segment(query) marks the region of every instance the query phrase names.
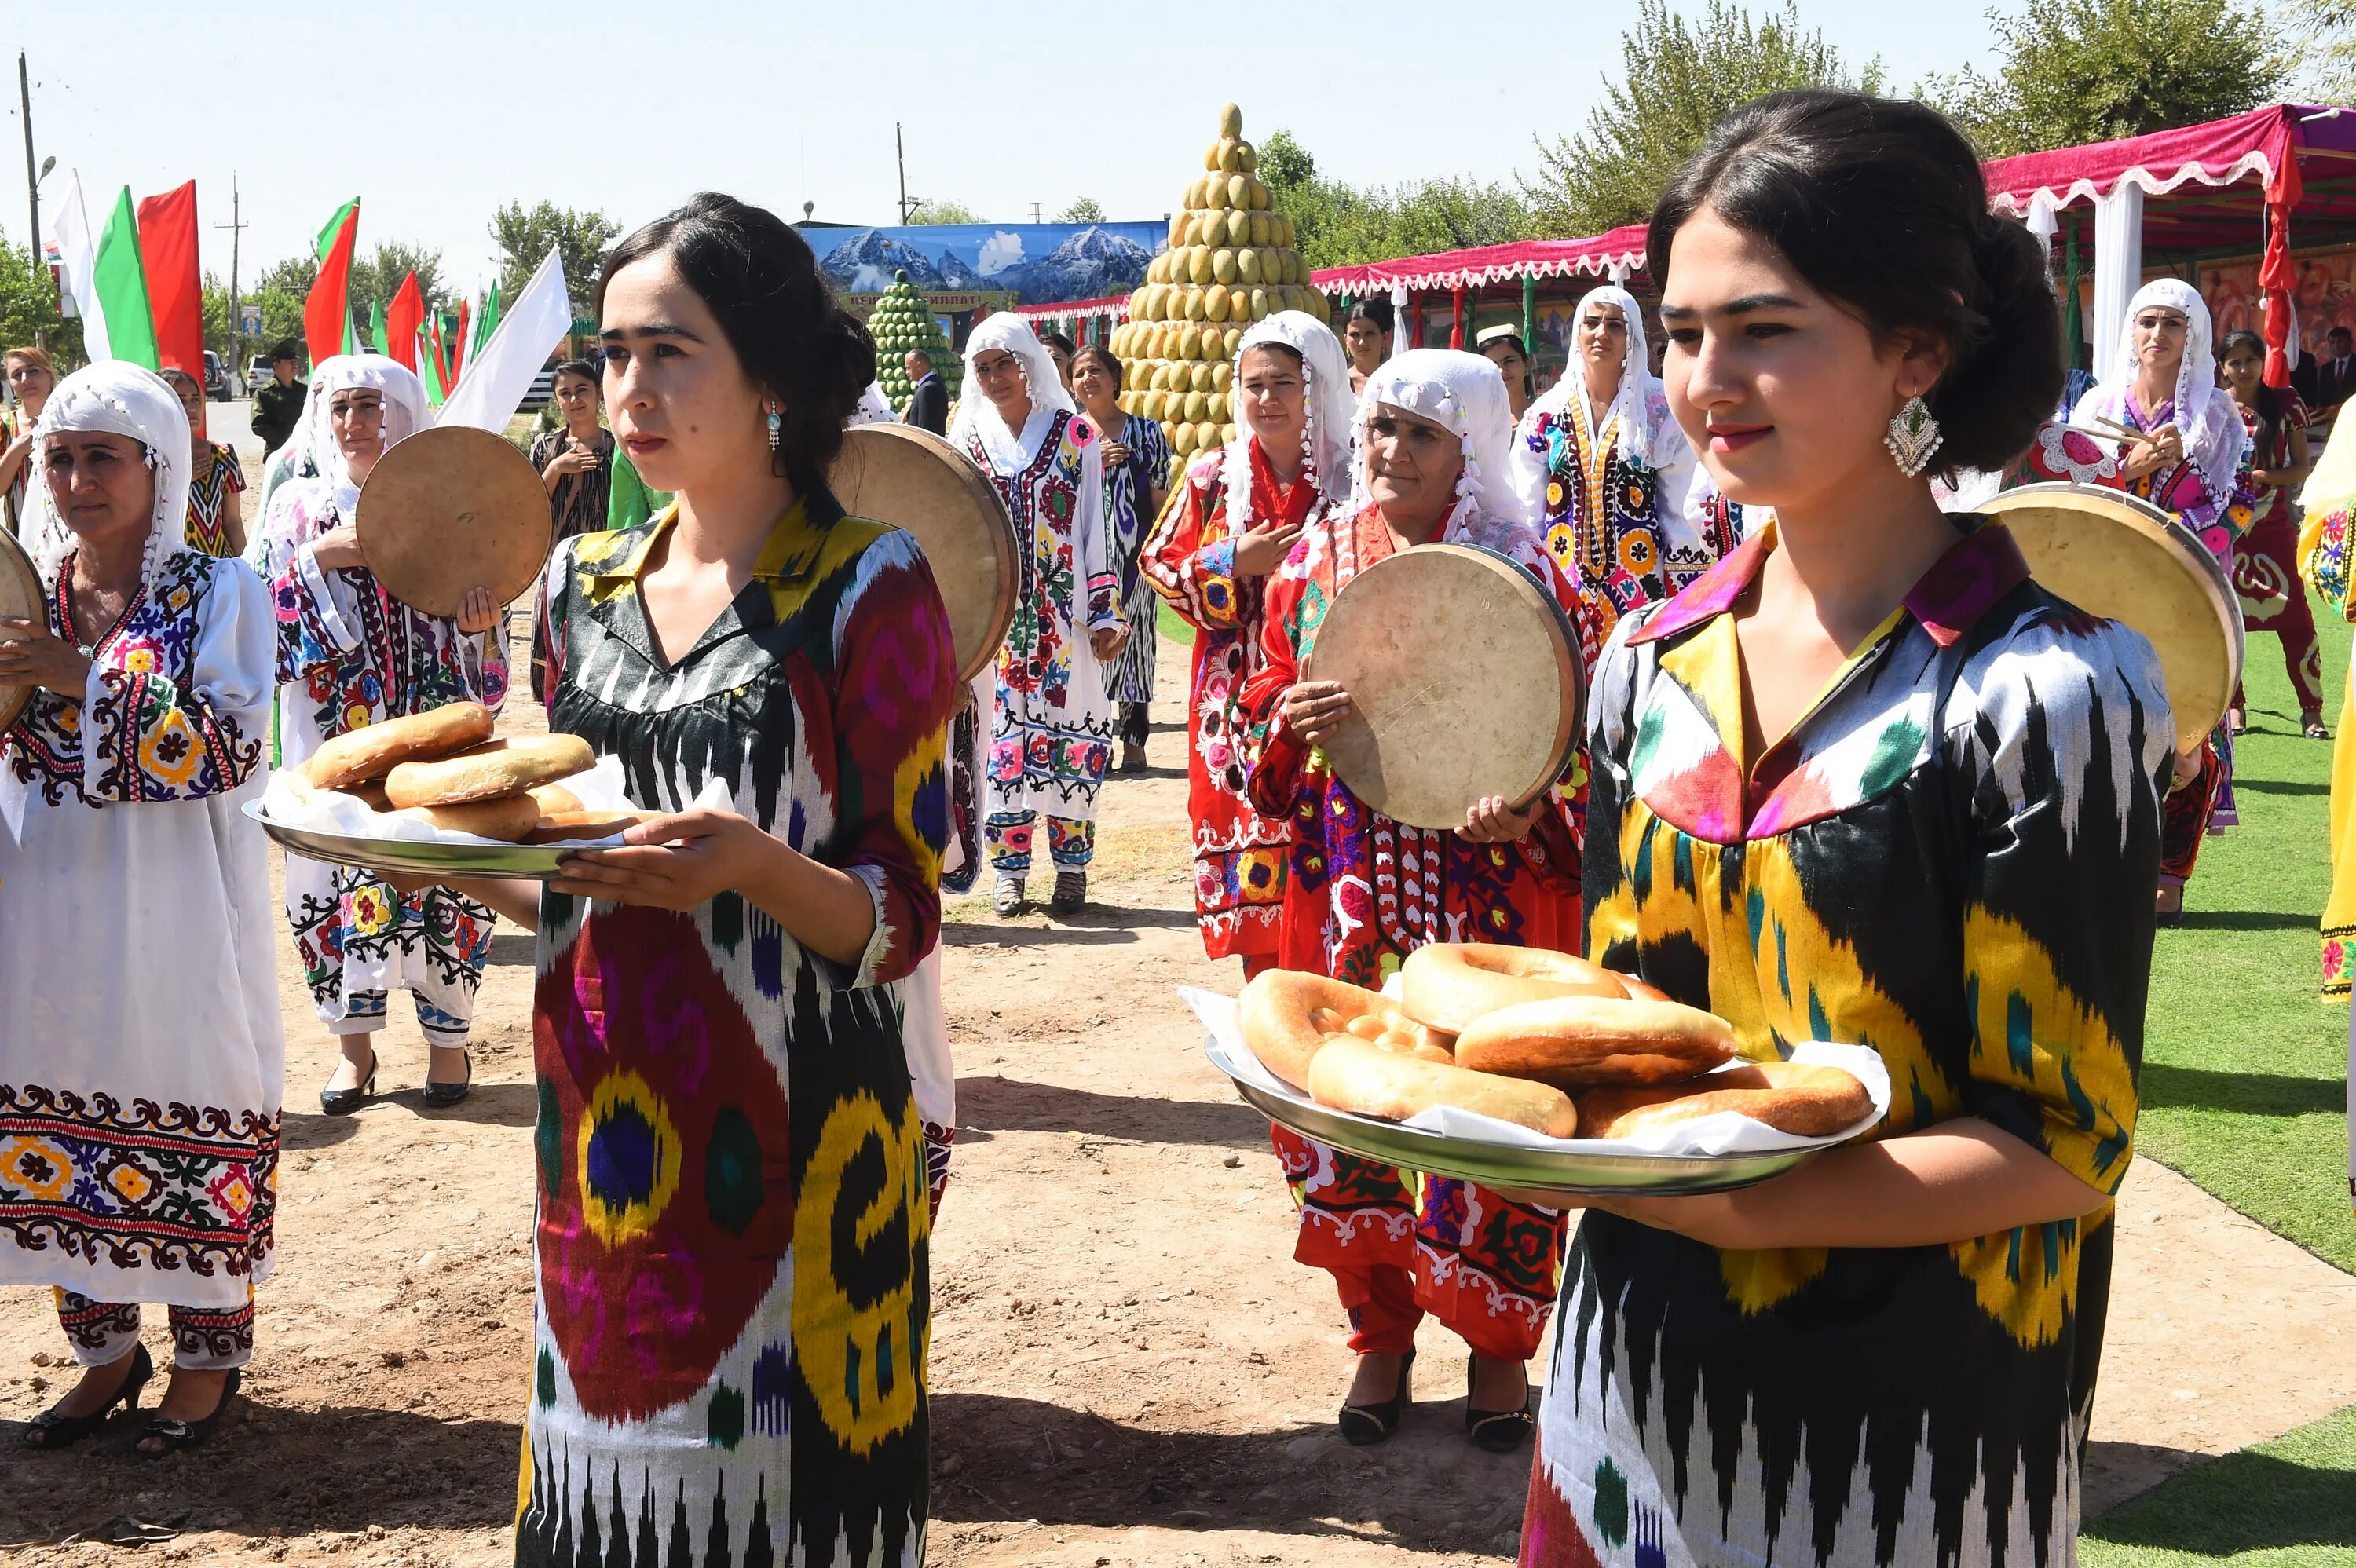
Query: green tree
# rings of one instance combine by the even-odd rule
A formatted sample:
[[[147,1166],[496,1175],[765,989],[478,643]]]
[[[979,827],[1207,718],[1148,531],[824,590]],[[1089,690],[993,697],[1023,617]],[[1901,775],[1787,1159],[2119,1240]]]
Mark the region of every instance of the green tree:
[[[1078,224],[1099,224],[1107,221],[1107,216],[1101,205],[1092,197],[1082,196],[1055,215],[1053,220],[1059,223]]]
[[[364,314],[369,304],[380,302],[389,305],[404,277],[414,270],[426,311],[430,313],[448,303],[448,293],[441,276],[442,252],[396,240],[390,240],[378,244],[371,254],[355,259],[348,294],[359,314]]]
[[[1462,177],[1359,188],[1319,175],[1313,156],[1287,130],[1280,129],[1259,145],[1258,171],[1270,188],[1275,208],[1294,223],[1298,247],[1312,269],[1504,242],[1533,237],[1542,231],[1528,204],[1510,187]]]
[[[489,231],[502,256],[500,287],[504,299],[513,300],[552,248],[559,253],[573,312],[576,318],[585,314],[605,249],[621,234],[621,227],[600,211],[572,209],[543,200],[529,210],[517,199],[497,209]]]
[[[36,264],[28,251],[0,241],[0,347],[43,344],[63,369],[80,363],[84,357],[80,320],[62,318],[58,308],[58,291],[48,268]]]
[[[2275,43],[2276,25],[2254,6],[2235,0],[2029,0],[2020,15],[1987,12],[2003,63],[1992,80],[1967,62],[1957,73],[1928,77],[1917,91],[1965,127],[1984,156],[1999,156],[2136,135],[2241,113],[2274,100],[2285,88],[2289,64]]]
[[[905,221],[909,225],[945,225],[979,223],[984,221],[973,209],[953,199],[920,201],[910,212]]]
[[[1546,231],[1565,238],[1589,236],[1647,218],[1669,179],[1729,112],[1761,95],[1784,90],[1838,85],[1879,91],[1883,77],[1878,59],[1852,72],[1820,30],[1804,29],[1794,0],[1756,18],[1740,5],[1714,0],[1694,23],[1670,12],[1666,0],[1641,0],[1636,26],[1622,37],[1622,80],[1605,80],[1605,101],[1591,112],[1584,133],[1551,141],[1539,138],[1540,173],[1522,186]]]
[[[2356,96],[2356,0],[2290,0],[2288,11],[2305,67],[2301,85],[2319,103],[2347,104]]]
[[[262,271],[252,285],[256,293],[277,291],[291,293],[298,297],[306,294],[316,278],[319,265],[315,255],[298,254],[273,264]]]

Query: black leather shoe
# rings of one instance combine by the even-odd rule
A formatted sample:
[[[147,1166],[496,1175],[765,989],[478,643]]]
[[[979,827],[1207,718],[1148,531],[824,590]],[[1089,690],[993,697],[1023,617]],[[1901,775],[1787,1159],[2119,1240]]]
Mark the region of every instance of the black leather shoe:
[[[1465,1431],[1473,1445],[1488,1452],[1509,1453],[1518,1449],[1534,1434],[1535,1419],[1529,1408],[1530,1397],[1527,1392],[1519,1409],[1505,1411],[1481,1411],[1471,1404],[1474,1373],[1474,1359],[1467,1358],[1467,1399],[1464,1419]]]
[[[374,1096],[378,1060],[372,1049],[369,1072],[363,1081],[356,1087],[349,1089],[322,1089],[319,1099],[323,1113],[335,1116],[354,1114]]]
[[[1345,1403],[1339,1412],[1338,1425],[1342,1435],[1351,1445],[1363,1446],[1378,1444],[1388,1438],[1398,1426],[1405,1406],[1410,1403],[1411,1371],[1416,1354],[1412,1349],[1403,1357],[1397,1386],[1391,1398],[1379,1403],[1358,1405]]]
[[[423,1087],[422,1099],[427,1107],[436,1109],[447,1108],[458,1104],[467,1097],[471,1090],[472,1067],[470,1051],[462,1051],[466,1066],[466,1079],[455,1083],[437,1083],[429,1080]]]
[[[140,1444],[161,1439],[161,1448],[138,1447],[134,1450],[145,1459],[162,1458],[175,1453],[203,1446],[208,1441],[241,1388],[241,1370],[231,1370],[227,1375],[220,1399],[211,1413],[192,1423],[159,1415],[150,1420],[141,1432]]]
[[[136,1413],[140,1394],[154,1374],[153,1362],[144,1344],[134,1349],[133,1365],[116,1392],[98,1412],[85,1416],[65,1416],[54,1407],[35,1415],[22,1436],[26,1446],[43,1451],[70,1447],[98,1432],[109,1422],[118,1406],[125,1412]]]

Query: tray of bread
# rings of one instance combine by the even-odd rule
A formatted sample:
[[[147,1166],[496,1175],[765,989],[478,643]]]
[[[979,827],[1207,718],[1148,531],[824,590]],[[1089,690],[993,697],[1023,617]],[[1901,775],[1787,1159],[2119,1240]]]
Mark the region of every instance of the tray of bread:
[[[582,848],[617,843],[628,827],[659,815],[629,805],[618,762],[595,760],[586,741],[568,734],[498,738],[491,711],[474,702],[461,702],[353,731],[325,741],[304,763],[274,773],[265,794],[244,809],[277,844],[315,859],[389,872],[547,880],[555,876],[564,857]]]
[[[1734,1028],[1715,1015],[1680,1004],[1643,981],[1563,954],[1478,944],[1432,944],[1410,955],[1384,993],[1304,973],[1272,970],[1250,980],[1238,998],[1181,988],[1211,1033],[1205,1051],[1250,1105],[1298,1135],[1374,1160],[1495,1187],[1590,1195],[1686,1195],[1727,1190],[1769,1179],[1874,1127],[1890,1108],[1890,1081],[1879,1054],[1859,1045],[1801,1041],[1781,1061],[1747,1060]]]

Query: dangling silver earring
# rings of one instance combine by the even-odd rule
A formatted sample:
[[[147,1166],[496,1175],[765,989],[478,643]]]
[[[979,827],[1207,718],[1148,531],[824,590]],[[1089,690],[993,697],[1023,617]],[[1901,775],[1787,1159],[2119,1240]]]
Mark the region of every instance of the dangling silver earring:
[[[767,443],[772,453],[779,449],[781,439],[781,412],[774,404],[766,410],[766,423]]]
[[[1941,428],[1922,397],[1915,394],[1890,421],[1884,442],[1901,472],[1910,478],[1918,477],[1944,442]]]

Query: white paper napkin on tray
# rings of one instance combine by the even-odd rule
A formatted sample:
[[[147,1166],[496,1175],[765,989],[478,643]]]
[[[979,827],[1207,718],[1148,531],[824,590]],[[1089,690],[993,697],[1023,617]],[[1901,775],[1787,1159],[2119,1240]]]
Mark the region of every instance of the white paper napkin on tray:
[[[513,848],[502,841],[437,828],[420,819],[373,810],[359,797],[340,792],[315,790],[305,784],[293,768],[274,771],[259,805],[262,815],[278,825],[311,831],[378,840]],[[590,811],[621,811],[636,809],[626,792],[625,773],[619,758],[609,756],[599,759],[590,771],[560,781]],[[733,809],[733,792],[723,779],[710,780],[692,804],[695,808]],[[620,834],[601,838],[567,841],[568,847],[615,846],[622,842]]]
[[[1405,1121],[1404,1125],[1468,1140],[1593,1156],[1709,1156],[1763,1153],[1831,1147],[1870,1129],[1889,1109],[1891,1090],[1886,1066],[1877,1052],[1860,1046],[1811,1040],[1794,1045],[1791,1061],[1841,1068],[1860,1079],[1873,1102],[1873,1114],[1835,1135],[1803,1138],[1736,1114],[1720,1113],[1664,1126],[1625,1138],[1555,1138],[1513,1123],[1451,1107],[1434,1107]],[[1314,1104],[1305,1093],[1280,1081],[1262,1065],[1242,1040],[1237,998],[1183,986],[1178,992],[1210,1031],[1205,1051],[1222,1072],[1301,1104]],[[1707,1088],[1707,1075],[1694,1083]]]

